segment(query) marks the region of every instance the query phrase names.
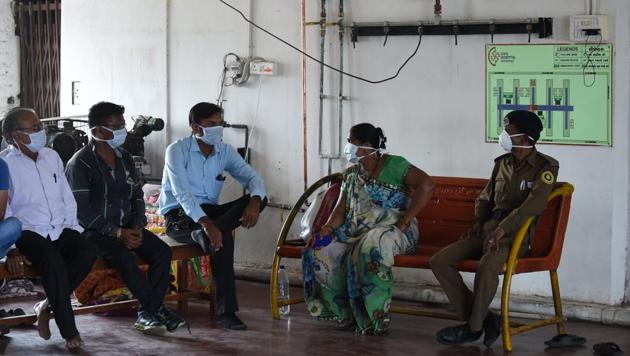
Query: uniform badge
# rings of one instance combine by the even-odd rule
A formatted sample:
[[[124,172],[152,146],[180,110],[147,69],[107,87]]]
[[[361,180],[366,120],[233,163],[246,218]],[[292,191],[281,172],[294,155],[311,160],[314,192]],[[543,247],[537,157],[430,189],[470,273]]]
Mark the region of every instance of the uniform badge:
[[[550,171],[546,171],[541,174],[541,180],[546,184],[553,184],[555,180],[554,174]]]

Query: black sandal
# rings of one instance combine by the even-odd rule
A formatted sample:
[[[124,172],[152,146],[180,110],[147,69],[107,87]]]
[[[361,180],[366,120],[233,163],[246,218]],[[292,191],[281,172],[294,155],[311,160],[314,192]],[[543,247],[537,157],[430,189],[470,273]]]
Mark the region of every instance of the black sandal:
[[[623,355],[624,353],[618,345],[614,343],[610,342],[605,342],[607,343],[600,343],[593,345],[594,355],[611,356],[616,356]]]
[[[571,334],[560,334],[555,336],[551,339],[545,342],[546,345],[552,348],[571,347],[576,347],[584,345],[586,342],[586,338]]]

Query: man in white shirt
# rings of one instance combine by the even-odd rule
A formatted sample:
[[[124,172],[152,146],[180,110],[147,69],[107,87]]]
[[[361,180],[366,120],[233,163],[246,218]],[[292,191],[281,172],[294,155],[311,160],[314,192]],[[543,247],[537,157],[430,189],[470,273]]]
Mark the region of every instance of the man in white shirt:
[[[58,154],[51,149],[45,147],[46,135],[42,123],[34,110],[26,108],[15,108],[7,113],[2,123],[3,137],[11,146],[0,153],[10,169],[9,205],[6,215],[17,217],[22,223],[22,235],[15,244],[23,256],[17,254],[15,250],[9,252],[7,259],[7,266],[14,266],[8,271],[15,275],[21,274],[23,264],[31,264],[42,276],[44,289],[47,296],[46,300],[36,305],[36,311],[38,315],[38,332],[42,338],[49,339],[51,335],[48,325],[51,310],[68,349],[77,349],[83,344],[75,324],[74,315],[70,301],[70,294],[89,273],[96,258],[95,248],[81,235],[82,229],[78,222],[76,202],[66,179],[63,164]]]

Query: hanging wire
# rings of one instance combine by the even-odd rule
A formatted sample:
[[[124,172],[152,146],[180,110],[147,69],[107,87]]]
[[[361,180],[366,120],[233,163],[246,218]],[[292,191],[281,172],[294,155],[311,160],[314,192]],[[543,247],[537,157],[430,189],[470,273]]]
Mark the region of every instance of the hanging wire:
[[[372,80],[356,75],[351,74],[329,65],[321,61],[305,52],[269,31],[250,20],[242,11],[223,0],[219,0],[219,1],[237,13],[247,22],[253,26],[298,52],[310,59],[324,66],[329,69],[346,76],[371,84],[380,84],[397,78],[402,70],[414,56],[418,53],[422,40],[422,26],[418,26],[418,42],[413,52],[398,69],[394,75],[380,80]]]
[[[588,88],[593,87],[596,81],[595,65],[591,57],[593,53],[593,49],[589,50],[588,46],[589,42],[590,34],[587,34],[586,41],[584,45],[584,49],[586,56],[586,62],[582,68],[583,82],[584,86]],[[592,82],[588,83],[587,80],[587,68],[590,66],[592,70]],[[600,47],[602,43],[602,39],[600,35],[600,39],[595,48],[596,49]]]

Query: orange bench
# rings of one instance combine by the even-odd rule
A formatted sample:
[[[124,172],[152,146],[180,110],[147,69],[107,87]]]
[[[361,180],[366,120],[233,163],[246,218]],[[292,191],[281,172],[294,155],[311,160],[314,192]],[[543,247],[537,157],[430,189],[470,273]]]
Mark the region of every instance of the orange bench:
[[[557,182],[549,197],[546,209],[542,215],[538,217],[535,235],[531,241],[531,254],[524,258],[518,258],[518,252],[529,226],[535,221],[535,217],[528,218],[518,232],[504,268],[504,275],[501,302],[501,312],[503,331],[502,338],[505,351],[512,351],[511,336],[547,325],[555,324],[559,333],[565,332],[557,271],[561,256],[565,232],[567,227],[573,187],[570,183]],[[430,269],[429,262],[433,254],[456,240],[473,225],[475,200],[488,181],[484,179],[449,177],[433,177],[436,186],[431,199],[417,217],[420,228],[420,241],[415,255],[403,255],[395,257],[395,267]],[[290,229],[303,204],[324,185],[329,184],[335,189],[329,188],[314,221],[314,230],[323,225],[332,211],[339,194],[338,185],[341,179],[341,174],[334,174],[323,178],[312,185],[300,198],[289,214],[280,231],[272,269],[271,284],[271,306],[273,318],[279,318],[279,308],[284,305],[296,304],[304,301],[303,297],[279,301],[277,286],[279,266],[282,258],[301,258],[303,246],[298,246],[296,240],[286,240]],[[510,290],[513,274],[549,271],[555,312],[553,317],[523,325],[509,322],[509,312]],[[389,312],[454,319],[454,315],[392,306]],[[459,270],[463,272],[476,272],[479,263],[475,260],[461,262]]]

